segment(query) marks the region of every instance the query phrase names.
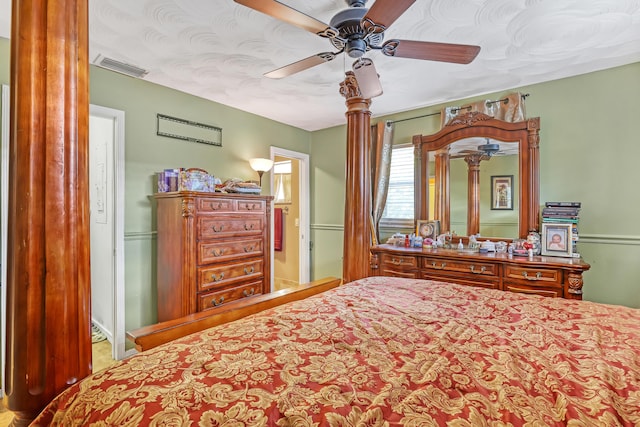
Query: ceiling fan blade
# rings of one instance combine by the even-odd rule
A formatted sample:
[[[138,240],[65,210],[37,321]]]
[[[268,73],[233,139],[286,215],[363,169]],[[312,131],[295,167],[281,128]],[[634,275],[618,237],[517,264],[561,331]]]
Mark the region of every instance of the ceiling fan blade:
[[[320,64],[333,60],[339,52],[335,53],[329,52],[323,52],[285,66],[264,74],[264,76],[269,78],[278,79],[289,76],[313,67]]]
[[[478,54],[480,50],[480,46],[419,41],[404,40],[389,40],[383,44],[382,51],[385,55],[408,58],[455,63],[466,64],[470,63]]]
[[[416,0],[376,0],[361,21],[361,25],[364,30],[369,33],[379,33],[384,31],[404,13]]]
[[[339,31],[325,23],[292,8],[284,4],[274,0],[234,0],[235,2],[283,21],[296,26],[305,30],[324,37],[333,38],[338,36]]]
[[[365,99],[369,99],[381,95],[383,92],[379,77],[372,60],[368,58],[362,58],[354,62],[352,68],[362,96]]]

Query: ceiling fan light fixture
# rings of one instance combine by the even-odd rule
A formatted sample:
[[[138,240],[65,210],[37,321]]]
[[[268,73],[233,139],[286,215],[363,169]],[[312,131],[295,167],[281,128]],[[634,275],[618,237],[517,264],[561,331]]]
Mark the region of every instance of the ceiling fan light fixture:
[[[378,74],[372,60],[368,58],[362,58],[354,62],[352,68],[363,98],[368,99],[381,95],[383,91]]]

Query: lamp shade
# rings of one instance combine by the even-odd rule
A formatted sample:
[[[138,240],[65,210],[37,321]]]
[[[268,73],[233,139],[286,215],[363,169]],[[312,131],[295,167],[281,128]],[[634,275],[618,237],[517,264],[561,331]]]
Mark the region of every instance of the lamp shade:
[[[253,159],[249,159],[250,165],[253,170],[259,172],[264,172],[269,171],[272,167],[274,162],[272,160],[263,158],[251,158]]]

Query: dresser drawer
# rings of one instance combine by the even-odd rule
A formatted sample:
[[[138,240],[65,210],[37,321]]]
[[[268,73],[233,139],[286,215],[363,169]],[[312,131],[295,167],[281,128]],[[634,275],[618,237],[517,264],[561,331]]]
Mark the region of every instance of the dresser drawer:
[[[480,287],[492,289],[500,289],[500,281],[499,277],[475,275],[472,277],[468,274],[461,274],[453,272],[449,273],[435,270],[422,269],[420,278],[428,280],[431,280],[447,282],[476,287]]]
[[[257,200],[253,201],[249,200],[239,200],[237,204],[237,212],[241,212],[264,213],[266,209],[266,204],[264,200]]]
[[[498,276],[499,270],[499,266],[496,264],[479,261],[471,261],[452,259],[446,259],[427,257],[422,259],[423,263],[422,267],[425,271],[430,272],[436,270],[440,272],[449,272],[462,273],[480,276]]]
[[[225,303],[228,303],[232,301],[251,296],[261,294],[262,292],[262,282],[259,281],[253,282],[239,286],[218,291],[203,293],[199,294],[198,297],[197,311],[202,311],[209,308],[218,307]]]
[[[199,198],[196,203],[198,212],[206,213],[210,212],[214,212],[218,213],[223,212],[231,212],[235,211],[236,202],[232,199],[218,198]]]
[[[198,257],[197,263],[200,265],[216,262],[223,262],[242,257],[245,258],[259,256],[263,255],[263,242],[259,237],[254,239],[248,239],[210,242],[199,242],[197,251]]]
[[[222,265],[218,265],[207,267],[201,267],[197,269],[197,291],[204,291],[214,289],[220,289],[242,281],[260,279],[263,275],[263,258],[259,258],[246,261]]]
[[[247,235],[260,235],[263,233],[264,221],[264,216],[254,216],[250,215],[244,216],[197,216],[197,236],[198,240]]]
[[[529,285],[535,286],[562,285],[562,274],[561,270],[557,269],[537,268],[539,267],[529,266],[505,265],[505,279],[510,280],[516,280],[523,281]]]
[[[549,286],[545,287],[541,286],[530,286],[519,283],[511,282],[505,282],[503,286],[503,290],[513,292],[529,294],[538,295],[548,297],[563,297],[563,291],[562,287],[558,286],[557,287]]]
[[[412,256],[401,255],[387,254],[382,254],[381,261],[382,268],[389,267],[414,268],[418,265],[416,257]]]

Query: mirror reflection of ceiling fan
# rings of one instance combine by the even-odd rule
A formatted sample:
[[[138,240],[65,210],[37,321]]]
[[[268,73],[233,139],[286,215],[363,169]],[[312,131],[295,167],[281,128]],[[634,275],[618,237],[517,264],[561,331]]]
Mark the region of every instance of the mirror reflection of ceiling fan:
[[[330,21],[329,25],[275,0],[234,0],[238,3],[328,39],[336,50],[335,52],[322,52],[269,72],[264,76],[276,79],[286,77],[334,59],[338,55],[344,52],[350,57],[356,59],[352,67],[361,92],[364,98],[371,98],[382,94],[382,89],[377,72],[371,59],[363,57],[368,50],[380,50],[385,56],[407,58],[465,64],[470,63],[480,51],[480,46],[420,41],[392,39],[383,43],[384,33],[390,25],[395,22],[416,0],[377,0],[369,10],[365,5],[367,0],[344,0],[349,7],[337,13]]]
[[[450,158],[463,158],[469,155],[477,155],[486,156],[488,159],[496,155],[505,155],[514,154],[513,148],[507,147],[505,151],[499,142],[492,142],[489,138],[485,138],[485,143],[477,145],[474,149],[463,148],[451,154]],[[517,150],[517,146],[515,149]]]

